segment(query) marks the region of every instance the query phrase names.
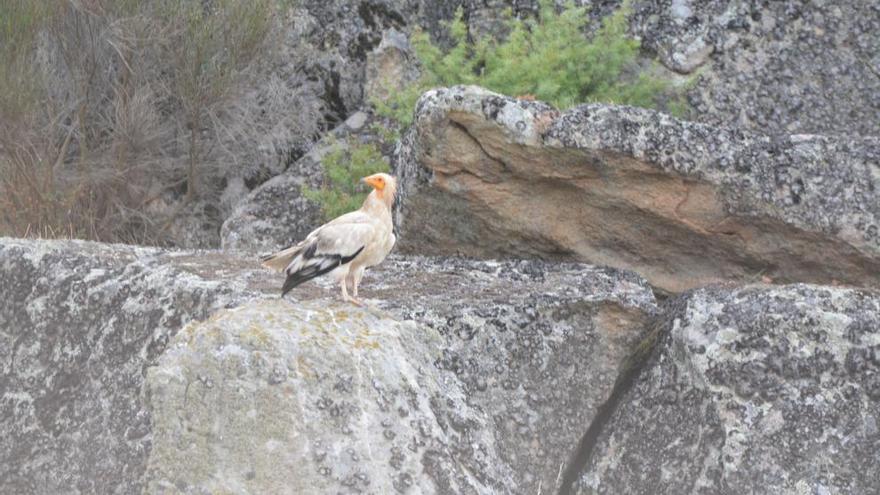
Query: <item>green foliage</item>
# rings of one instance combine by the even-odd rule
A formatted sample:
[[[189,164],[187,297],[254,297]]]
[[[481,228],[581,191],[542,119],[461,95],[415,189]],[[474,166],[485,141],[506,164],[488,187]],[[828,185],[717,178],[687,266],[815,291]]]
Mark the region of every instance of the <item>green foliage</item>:
[[[304,187],[303,192],[304,197],[319,204],[326,220],[330,220],[345,213],[358,209],[363,202],[367,195],[360,183],[360,179],[366,176],[381,172],[390,172],[390,167],[377,146],[373,144],[359,144],[349,141],[347,146],[343,146],[336,143],[332,144],[332,150],[325,155],[321,161],[324,172],[324,182],[319,189]]]
[[[400,138],[399,130],[394,126],[387,126],[380,123],[372,123],[369,128],[371,133],[379,137],[382,143],[392,143]]]
[[[626,31],[629,10],[626,4],[611,15],[606,17],[588,39],[583,34],[588,31],[589,18],[585,8],[568,4],[558,13],[552,0],[541,0],[539,17],[535,19],[518,19],[508,15],[505,25],[509,34],[502,42],[489,36],[469,38],[461,8],[448,26],[452,42],[450,50],[444,50],[433,44],[427,33],[417,30],[410,39],[423,70],[422,78],[404,91],[395,93],[388,101],[374,103],[379,114],[395,119],[405,125],[410,123],[415,102],[423,91],[432,87],[462,84],[476,84],[507,95],[528,95],[564,109],[585,102],[607,102],[652,107],[658,94],[670,90],[669,81],[638,70],[639,42],[628,37]]]
[[[371,102],[375,109],[377,114],[394,120],[404,126],[411,124],[413,111],[415,104],[421,94],[432,87],[425,76],[419,80],[396,92],[391,92],[389,98],[385,99],[373,99]]]

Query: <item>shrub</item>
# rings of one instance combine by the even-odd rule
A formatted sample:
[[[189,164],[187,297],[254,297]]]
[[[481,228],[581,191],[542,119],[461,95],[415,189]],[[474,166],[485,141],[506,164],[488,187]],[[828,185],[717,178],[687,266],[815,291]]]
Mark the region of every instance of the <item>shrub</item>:
[[[302,190],[304,197],[319,204],[325,220],[330,220],[345,213],[358,209],[362,204],[367,195],[359,180],[366,176],[381,172],[390,172],[390,167],[377,146],[373,144],[357,144],[353,140],[349,140],[346,146],[336,143],[332,145],[332,150],[323,157],[321,162],[324,173],[324,181],[321,187],[317,189],[306,187]]]
[[[4,0],[0,2],[0,235],[44,235],[151,244],[173,244],[176,240],[171,224],[201,203],[228,209],[221,194],[229,180],[258,175],[270,160],[285,161],[291,141],[314,139],[320,109],[311,106],[304,84],[283,71],[282,56],[308,56],[293,49],[284,54],[275,49],[282,33],[277,9],[289,8],[290,1],[184,0],[108,0],[84,2],[73,0]]]
[[[415,84],[385,101],[374,102],[377,112],[407,125],[411,122],[413,105],[420,94],[431,87],[461,84],[475,84],[507,95],[530,95],[563,109],[585,102],[609,102],[649,107],[655,105],[655,97],[670,88],[669,81],[638,70],[639,42],[626,36],[627,4],[603,19],[600,26],[586,38],[584,33],[589,31],[587,9],[568,4],[558,13],[552,0],[541,0],[537,19],[518,19],[509,15],[504,24],[509,34],[501,42],[489,36],[475,38],[469,37],[462,10],[458,10],[455,19],[448,25],[452,42],[450,49],[444,50],[432,43],[428,34],[417,29],[411,37],[414,50],[422,66],[422,77]]]
[[[199,185],[199,169],[203,153],[201,136],[212,115],[217,113],[218,107],[231,97],[246,76],[243,72],[262,48],[269,31],[270,0],[250,0],[246,2],[235,0],[215,0],[206,6],[199,2],[184,0],[164,0],[157,12],[162,25],[167,27],[167,34],[162,38],[164,51],[168,54],[176,70],[171,75],[174,99],[183,110],[183,127],[188,137],[187,156],[186,198],[190,200],[194,197]]]
[[[19,118],[35,104],[40,95],[41,86],[36,81],[35,68],[30,56],[33,52],[40,27],[44,22],[49,10],[44,1],[9,0],[0,3],[0,62],[0,116],[13,119]]]

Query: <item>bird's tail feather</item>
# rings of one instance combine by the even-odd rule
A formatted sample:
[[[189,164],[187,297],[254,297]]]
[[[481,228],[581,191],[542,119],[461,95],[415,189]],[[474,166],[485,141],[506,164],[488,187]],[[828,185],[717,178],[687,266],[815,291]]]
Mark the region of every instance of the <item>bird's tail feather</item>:
[[[297,255],[302,251],[302,244],[297,244],[276,253],[261,258],[261,264],[265,267],[277,271],[283,271]]]
[[[352,261],[364,248],[363,246],[350,256],[334,255],[321,255],[310,258],[298,269],[295,272],[289,273],[282,288],[282,298],[288,292],[297,286],[312,279],[325,274],[335,269]]]

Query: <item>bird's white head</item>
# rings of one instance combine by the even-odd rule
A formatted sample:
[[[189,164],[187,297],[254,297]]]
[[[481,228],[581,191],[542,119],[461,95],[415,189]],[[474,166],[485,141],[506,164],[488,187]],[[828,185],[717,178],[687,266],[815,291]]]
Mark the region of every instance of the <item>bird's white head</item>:
[[[386,173],[378,173],[363,178],[362,181],[369,185],[374,189],[374,193],[378,198],[383,200],[389,207],[393,203],[397,187],[396,179],[392,176]]]
[[[394,177],[386,173],[378,173],[363,178],[362,181],[366,183],[376,190],[383,191],[390,186],[396,186],[396,181]]]

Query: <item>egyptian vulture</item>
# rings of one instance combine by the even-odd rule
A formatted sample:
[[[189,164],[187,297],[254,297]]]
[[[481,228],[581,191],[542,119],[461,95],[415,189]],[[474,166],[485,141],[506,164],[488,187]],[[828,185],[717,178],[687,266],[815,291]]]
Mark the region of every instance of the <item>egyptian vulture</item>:
[[[363,305],[358,299],[358,285],[366,269],[382,262],[391,250],[396,240],[393,230],[391,211],[396,192],[396,178],[384,173],[377,173],[361,180],[373,188],[360,209],[343,215],[315,229],[302,241],[281,251],[263,258],[261,263],[268,268],[285,272],[286,278],[282,288],[282,297],[293,288],[307,281],[328,273],[340,283],[342,300],[359,305]],[[352,295],[348,293],[347,285],[351,285]]]

